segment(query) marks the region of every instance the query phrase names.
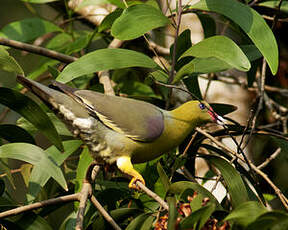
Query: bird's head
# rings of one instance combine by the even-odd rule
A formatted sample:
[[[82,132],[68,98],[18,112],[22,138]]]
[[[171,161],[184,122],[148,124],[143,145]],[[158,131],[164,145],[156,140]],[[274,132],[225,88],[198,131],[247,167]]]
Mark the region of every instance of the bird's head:
[[[197,123],[215,122],[216,123],[220,125],[224,125],[225,123],[225,119],[217,114],[207,102],[203,101],[194,100],[192,101],[186,102],[186,103],[174,110],[174,114],[177,114],[182,116],[185,120],[193,122],[197,121]]]

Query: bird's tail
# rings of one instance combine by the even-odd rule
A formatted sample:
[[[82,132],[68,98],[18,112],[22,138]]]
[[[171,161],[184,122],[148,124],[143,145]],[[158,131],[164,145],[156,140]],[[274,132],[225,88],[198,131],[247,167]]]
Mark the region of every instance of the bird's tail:
[[[74,94],[73,96],[73,92],[76,90],[61,83],[56,82],[52,82],[52,88],[50,88],[37,82],[20,75],[17,76],[17,81],[32,92],[32,93],[36,95],[43,101],[44,101],[47,106],[55,110],[59,110],[60,106],[63,105],[67,110],[72,112],[74,114],[79,117],[87,117],[89,116],[87,111],[83,105],[76,100]]]

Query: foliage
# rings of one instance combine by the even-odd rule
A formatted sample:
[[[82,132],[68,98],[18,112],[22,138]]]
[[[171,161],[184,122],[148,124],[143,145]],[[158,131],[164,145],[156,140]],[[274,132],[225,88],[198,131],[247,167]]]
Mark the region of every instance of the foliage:
[[[267,170],[254,166],[266,160],[271,164],[273,152],[277,153],[279,170],[287,164],[288,143],[287,124],[288,115],[287,88],[288,57],[280,52],[280,68],[277,39],[283,50],[288,48],[275,30],[285,26],[287,22],[287,4],[281,0],[270,1],[202,0],[195,4],[182,5],[180,0],[166,12],[164,4],[154,0],[142,1],[125,1],[113,0],[83,1],[80,6],[73,9],[67,0],[22,0],[22,4],[35,13],[34,17],[29,17],[10,22],[0,28],[0,67],[0,82],[13,81],[12,85],[0,88],[0,102],[2,106],[0,132],[1,143],[0,150],[0,211],[10,210],[21,204],[27,204],[80,191],[86,171],[92,159],[82,142],[74,139],[72,135],[44,104],[26,94],[24,89],[9,77],[25,73],[26,77],[40,81],[45,84],[45,79],[55,79],[77,88],[109,93],[109,85],[117,94],[147,101],[163,108],[172,108],[177,97],[162,83],[184,88],[199,98],[205,98],[200,89],[198,81],[202,78],[233,84],[240,84],[248,92],[253,92],[251,104],[246,106],[254,109],[246,126],[233,121],[223,128],[211,129],[209,134],[200,132],[186,140],[177,148],[155,160],[135,166],[145,179],[147,186],[168,203],[169,211],[161,209],[159,204],[146,194],[128,189],[128,181],[119,173],[102,172],[93,186],[93,193],[122,229],[223,229],[288,229],[288,215],[287,184],[281,182],[277,165]],[[59,204],[0,220],[1,229],[74,229],[79,203]],[[197,14],[204,31],[204,40],[192,45],[190,28],[178,33],[184,15]],[[88,5],[96,6],[104,3],[113,5],[113,10],[98,24],[79,14]],[[90,202],[85,213],[84,229],[112,229]],[[209,169],[203,178],[195,180],[196,157],[208,163]],[[211,105],[217,113],[224,115],[235,110],[235,106],[226,104]],[[212,181],[223,186],[224,198],[217,199],[212,189],[205,186]],[[166,38],[168,26],[173,28],[169,33],[175,34],[170,50],[161,46]],[[36,63],[24,61],[21,53],[14,50],[16,41],[21,42],[18,49],[39,55],[28,54],[27,59],[32,58]],[[58,12],[57,19],[41,15],[40,6]],[[252,162],[248,162],[241,154],[246,153],[248,142],[256,143],[251,152]],[[236,150],[231,150],[220,141],[227,136],[237,144]],[[13,111],[17,113],[17,121],[6,125],[5,118],[15,116]],[[43,46],[44,50],[33,50],[28,44]],[[103,73],[109,74],[110,80],[103,77]],[[56,55],[52,56],[51,51],[56,51]]]

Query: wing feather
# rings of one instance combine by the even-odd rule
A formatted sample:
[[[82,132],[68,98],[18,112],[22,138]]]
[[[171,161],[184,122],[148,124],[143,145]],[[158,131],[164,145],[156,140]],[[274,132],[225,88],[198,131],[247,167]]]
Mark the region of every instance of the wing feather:
[[[73,93],[81,99],[84,104],[91,110],[93,110],[99,119],[107,126],[115,131],[123,134],[130,138],[138,141],[149,142],[154,140],[160,136],[163,131],[164,127],[164,123],[162,111],[157,107],[151,104],[145,102],[127,98],[106,95],[92,91],[86,90],[79,90]]]

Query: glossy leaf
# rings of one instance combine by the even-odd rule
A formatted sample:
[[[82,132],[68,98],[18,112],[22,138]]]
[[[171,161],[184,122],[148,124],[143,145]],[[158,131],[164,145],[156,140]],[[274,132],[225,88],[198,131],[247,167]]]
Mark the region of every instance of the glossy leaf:
[[[98,31],[101,32],[103,31],[111,28],[115,20],[120,17],[123,11],[122,9],[118,8],[116,10],[106,16],[101,23],[98,28]]]
[[[192,45],[191,38],[191,31],[188,29],[184,31],[178,36],[177,43],[176,51],[175,56],[176,60],[178,60],[185,51],[189,49]],[[175,54],[173,54],[174,44],[170,46],[170,55]]]
[[[202,100],[203,99],[199,84],[198,80],[198,76],[190,76],[190,77],[183,79],[183,81],[185,85],[189,91],[190,92],[192,93],[194,97],[196,96],[198,98]]]
[[[244,183],[241,177],[238,172],[229,162],[222,158],[215,156],[205,156],[204,158],[214,165],[220,171],[227,186],[228,191],[231,197],[232,207],[237,207],[243,203],[249,200],[247,191]]]
[[[38,229],[45,230],[51,230],[53,229],[44,218],[39,215],[38,215],[33,212],[29,212],[24,214],[23,215],[19,220],[15,221],[15,223],[18,227],[18,229],[33,230],[40,230]]]
[[[130,40],[139,37],[153,29],[167,25],[169,22],[168,18],[164,16],[162,12],[154,7],[146,4],[140,4],[134,5],[129,7],[125,9],[120,17],[116,19],[112,26],[111,31],[112,35],[116,38],[120,40]]]
[[[178,213],[176,203],[176,198],[174,196],[170,196],[170,194],[166,199],[169,207],[168,214],[168,225],[167,229],[170,230],[174,230],[176,225],[176,221],[178,216]]]
[[[45,34],[52,32],[62,31],[62,29],[50,22],[40,18],[27,18],[22,20],[13,22],[3,27],[0,31],[0,37],[3,37],[23,42],[28,42],[33,40]]]
[[[110,49],[100,49],[85,55],[80,58],[76,61],[70,64],[62,71],[57,80],[64,83],[68,82],[76,78],[84,75],[93,73],[99,71],[114,69],[118,69],[132,67],[137,67],[154,68],[158,65],[154,61],[147,56],[141,53],[135,51],[124,49]]]
[[[212,103],[210,105],[213,109],[218,115],[223,116],[227,114],[231,113],[237,110],[237,107],[233,105],[228,104]]]
[[[187,217],[180,222],[180,229],[188,229],[192,228],[196,230],[201,230],[202,228],[215,210],[215,204],[208,204],[208,205],[201,208],[197,210],[192,212],[190,216]]]
[[[0,146],[0,157],[3,158],[8,158],[20,160],[34,165],[38,167],[43,171],[48,174],[55,180],[59,183],[63,189],[67,190],[67,185],[63,174],[61,170],[58,166],[47,154],[46,152],[39,147],[31,144],[23,143],[10,143],[12,144],[7,144]]]
[[[0,87],[0,103],[6,106],[20,114],[26,119],[30,122],[42,132],[58,149],[63,150],[62,143],[58,134],[55,128],[47,115],[41,108],[38,104],[28,97],[14,90],[2,87]]]
[[[207,73],[218,72],[233,68],[232,66],[226,63],[226,62],[214,57],[211,57],[207,58],[195,58],[187,64],[182,67],[176,74],[173,83],[175,83],[182,79],[185,76],[190,75],[194,73]]]
[[[171,183],[170,182],[168,177],[163,168],[164,167],[162,167],[160,162],[158,162],[157,165],[157,170],[161,180],[162,184],[163,184],[166,191],[168,190]]]
[[[22,68],[21,67],[13,57],[9,55],[9,54],[4,48],[0,46],[0,70],[3,70],[9,72],[14,72],[18,74],[22,74],[24,73]]]
[[[251,202],[246,202],[242,204],[241,204],[232,211],[225,219],[227,221],[231,221],[231,220],[236,223],[243,226],[246,226],[255,221],[257,217],[258,217],[268,211],[259,203],[254,201],[249,201]]]
[[[278,10],[279,2],[281,1],[277,0],[273,0],[275,1],[266,1],[258,3],[257,5],[262,6],[263,6],[275,9],[276,10]],[[283,12],[288,13],[288,2],[286,1],[282,1],[281,8],[279,9]]]
[[[145,213],[141,214],[131,221],[129,225],[127,226],[126,230],[136,230],[140,229],[143,224],[145,221],[150,215],[149,213]]]
[[[32,201],[36,198],[38,194],[45,185],[51,176],[48,172],[44,171],[43,170],[41,165],[35,165],[33,169],[32,170],[29,182],[27,198],[28,203]],[[63,164],[64,160],[68,157],[78,149],[82,143],[80,140],[69,140],[71,141],[67,141],[63,142],[64,149],[64,153],[59,152],[55,147],[56,146],[52,146],[46,150],[45,151],[45,152],[51,160],[59,166]]]
[[[73,136],[62,121],[60,121],[54,113],[47,113],[48,116],[51,121],[56,129],[58,134],[62,136]],[[33,135],[37,133],[38,131],[39,130],[28,121],[23,117],[22,117],[17,120],[17,125],[22,128],[29,132],[29,133]]]
[[[87,147],[85,147],[82,152],[80,156],[80,157],[76,172],[76,177],[74,181],[75,183],[75,192],[80,192],[81,188],[82,188],[82,184],[83,180],[85,177],[87,168],[88,168],[91,163],[92,163],[93,159],[91,156]]]
[[[191,6],[191,8],[195,9],[211,11],[221,14],[227,17],[240,26],[243,31],[248,35],[255,45],[264,56],[271,70],[272,74],[276,74],[278,67],[278,49],[277,45],[276,40],[271,30],[262,17],[254,10],[248,6],[241,3],[235,0],[216,1],[214,0],[201,0],[201,1]]]
[[[174,183],[169,187],[168,193],[176,194],[180,194],[184,192],[185,190],[190,189],[191,189],[209,198],[211,202],[215,203],[219,208],[220,206],[216,198],[205,188],[197,183],[184,181],[179,181]]]
[[[1,124],[0,127],[0,138],[2,138],[8,141],[9,142],[23,142],[33,144],[35,144],[35,141],[33,137],[24,129],[15,125],[9,124]]]
[[[288,217],[287,213],[276,211],[272,211],[274,212],[268,212],[262,215],[255,220],[255,221],[245,228],[245,230],[253,230],[257,229],[266,230],[283,230],[288,228]]]
[[[241,49],[232,40],[225,36],[218,35],[205,39],[198,43],[194,45],[183,54],[181,58],[185,57],[190,56],[201,58],[209,58],[213,57],[218,59],[226,63],[230,66],[239,70],[244,71],[248,71],[250,68],[250,63],[248,59]]]

